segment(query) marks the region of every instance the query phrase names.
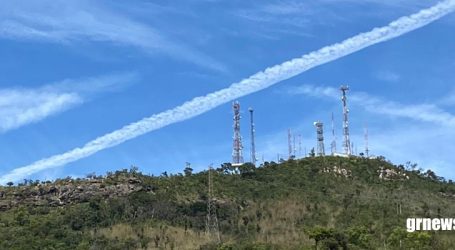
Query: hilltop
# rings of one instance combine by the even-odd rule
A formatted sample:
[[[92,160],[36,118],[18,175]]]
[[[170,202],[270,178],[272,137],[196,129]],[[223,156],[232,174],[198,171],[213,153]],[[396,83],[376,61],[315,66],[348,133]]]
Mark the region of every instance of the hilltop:
[[[409,217],[444,217],[455,218],[455,185],[431,171],[423,172],[411,164],[395,166],[383,158],[378,159],[329,157],[311,157],[279,163],[267,162],[257,169],[249,163],[235,169],[229,164],[224,164],[212,171],[215,201],[221,236],[220,244],[205,234],[205,222],[207,211],[207,193],[208,171],[193,173],[187,168],[185,174],[169,175],[165,173],[157,177],[144,175],[137,168],[125,169],[102,176],[93,175],[85,179],[60,179],[53,182],[28,181],[20,186],[0,187],[0,249],[314,249],[315,243],[322,249],[401,249],[430,249],[444,249],[455,248],[455,239],[452,232],[406,232],[405,219]]]

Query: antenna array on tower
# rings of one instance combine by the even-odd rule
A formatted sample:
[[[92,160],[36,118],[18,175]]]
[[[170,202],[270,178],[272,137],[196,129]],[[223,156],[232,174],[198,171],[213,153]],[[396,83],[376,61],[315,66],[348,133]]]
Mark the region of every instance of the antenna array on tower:
[[[242,140],[240,132],[240,118],[241,120],[240,111],[240,105],[238,101],[233,102],[234,124],[233,126],[234,130],[233,143],[232,162],[233,165],[238,165],[243,164],[244,160],[243,159],[243,155],[242,150],[243,152]]]
[[[319,121],[313,123],[316,128],[317,134],[317,150],[316,154],[319,156],[324,156],[325,154],[324,140],[323,131],[323,123]]]
[[[344,153],[348,156],[352,154],[352,150],[349,135],[349,127],[348,116],[349,110],[347,106],[347,100],[346,93],[349,89],[349,87],[347,86],[341,86],[340,89],[342,93],[342,99],[341,97],[343,108],[343,131],[344,139],[343,143]]]
[[[349,119],[349,112],[347,101],[347,93],[350,88],[346,85],[341,85],[340,88],[343,114],[342,119],[342,131],[343,137],[342,146],[342,150],[339,149],[337,154],[337,137],[335,131],[335,121],[333,111],[331,114],[331,132],[332,140],[330,144],[331,152],[331,156],[346,156],[357,155],[357,144],[356,148],[350,138]],[[241,116],[240,103],[236,101],[232,103],[233,113],[233,131],[234,129],[232,156],[232,166],[238,167],[244,163],[242,139],[240,131],[240,124]],[[287,134],[288,159],[295,159],[297,156],[302,157],[307,157],[307,152],[306,147],[302,148],[302,134],[293,134],[289,128]],[[252,164],[256,166],[258,160],[256,156],[256,150],[255,135],[256,135],[254,119],[254,111],[251,107],[248,109],[250,116],[250,138],[251,142],[250,151],[250,160]],[[323,129],[323,122],[319,121],[314,123],[317,130],[317,143],[316,152],[312,149],[311,155],[325,156],[325,151]],[[369,157],[368,132],[367,126],[365,125],[364,135],[365,145],[364,153],[366,157]],[[277,154],[277,159],[280,163],[285,158],[283,154]],[[262,162],[264,162],[264,155],[262,155]]]
[[[255,140],[255,127],[253,117],[253,112],[254,112],[253,108],[250,107],[249,109],[250,115],[250,133],[251,139],[251,163],[256,166],[257,159],[256,157]]]
[[[296,157],[295,156],[293,153],[294,149],[293,151],[292,136],[291,129],[288,129],[288,159],[292,159]]]
[[[298,134],[298,153],[300,157],[302,154],[302,147],[301,134]]]

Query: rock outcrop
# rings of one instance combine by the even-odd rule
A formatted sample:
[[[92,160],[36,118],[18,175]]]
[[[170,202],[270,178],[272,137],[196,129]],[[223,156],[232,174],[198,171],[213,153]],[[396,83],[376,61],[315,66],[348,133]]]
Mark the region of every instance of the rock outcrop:
[[[79,181],[70,180],[66,181],[62,184],[48,183],[43,183],[32,186],[23,186],[0,189],[0,211],[4,211],[20,205],[35,206],[62,206],[70,204],[85,202],[89,201],[92,197],[99,197],[107,199],[115,197],[119,197],[126,196],[134,192],[143,191],[152,192],[152,187],[143,187],[141,180],[133,177],[129,177],[119,182],[111,182],[104,178]]]

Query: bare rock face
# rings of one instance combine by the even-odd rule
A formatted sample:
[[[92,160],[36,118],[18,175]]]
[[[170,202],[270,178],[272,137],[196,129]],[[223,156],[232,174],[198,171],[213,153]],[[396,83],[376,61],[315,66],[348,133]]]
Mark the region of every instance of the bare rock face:
[[[333,168],[326,168],[322,169],[322,172],[327,173],[332,173],[336,176],[341,176],[347,178],[352,176],[351,170],[336,166],[331,167]]]
[[[381,167],[378,171],[379,177],[380,179],[385,180],[409,180],[409,176],[405,173],[404,172],[392,169],[386,169],[383,167]]]
[[[39,184],[35,186],[29,186],[11,187],[0,190],[0,211],[4,211],[16,206],[22,205],[35,206],[61,206],[89,201],[92,197],[113,198],[126,196],[134,192],[142,191],[152,192],[153,188],[148,186],[144,188],[140,179],[133,177],[128,177],[119,181],[107,183],[106,179],[93,179],[87,180],[77,183],[73,181],[68,181],[63,184],[58,185],[49,183],[47,184]]]

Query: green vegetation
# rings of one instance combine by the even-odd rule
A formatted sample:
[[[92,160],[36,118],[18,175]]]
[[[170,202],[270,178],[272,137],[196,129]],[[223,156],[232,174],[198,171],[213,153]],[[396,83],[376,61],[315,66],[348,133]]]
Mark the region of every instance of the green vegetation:
[[[218,244],[205,235],[205,226],[208,172],[193,173],[191,169],[185,169],[185,174],[171,175],[164,173],[157,178],[141,174],[137,168],[109,173],[102,181],[102,186],[117,186],[134,177],[143,188],[124,196],[106,197],[101,194],[92,196],[88,201],[62,205],[37,204],[31,203],[14,206],[0,213],[0,249],[317,249],[455,249],[455,232],[406,232],[405,219],[409,217],[442,217],[455,218],[455,185],[430,171],[423,173],[412,164],[395,166],[382,159],[327,157],[312,157],[299,160],[290,160],[279,164],[266,162],[262,167],[256,168],[248,163],[236,169],[229,164],[223,164],[212,173],[222,243]],[[89,179],[71,180],[67,179],[51,183],[43,183],[28,181],[26,185],[0,187],[1,197],[16,197],[27,194],[43,185],[64,185],[67,181],[80,185],[91,185]],[[89,177],[101,179],[95,175]]]

